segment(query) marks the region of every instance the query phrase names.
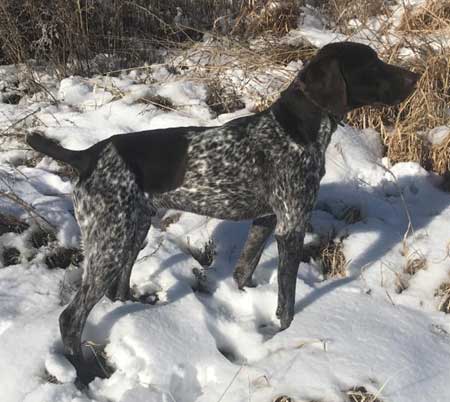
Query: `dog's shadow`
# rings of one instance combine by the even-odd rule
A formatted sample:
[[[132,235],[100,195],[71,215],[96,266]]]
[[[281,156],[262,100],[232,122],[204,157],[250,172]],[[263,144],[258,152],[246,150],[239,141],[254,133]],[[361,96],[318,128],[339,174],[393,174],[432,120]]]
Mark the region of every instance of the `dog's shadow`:
[[[374,262],[380,260],[394,248],[403,242],[413,241],[413,236],[424,228],[438,215],[450,205],[450,194],[438,189],[438,180],[433,185],[431,177],[418,176],[400,176],[395,183],[387,181],[377,186],[358,186],[355,190],[355,183],[328,183],[321,186],[318,203],[318,207],[328,208],[337,201],[360,210],[360,220],[346,225],[341,232],[345,238],[346,234],[357,235],[364,235],[371,231],[372,243],[368,246],[355,258],[349,264],[349,277],[333,280],[317,288],[308,295],[296,302],[296,312],[300,311],[324,295],[359,278],[364,268]]]
[[[321,186],[318,203],[315,212],[321,214],[325,213],[330,215],[329,231],[334,231],[333,222],[340,222],[340,231],[355,234],[376,231],[376,238],[351,264],[350,275],[344,278],[308,283],[314,288],[309,294],[297,301],[295,308],[296,314],[326,294],[359,278],[362,270],[366,265],[381,259],[394,247],[402,242],[408,229],[409,219],[416,232],[425,227],[433,218],[450,205],[450,194],[438,190],[430,183],[417,183],[426,179],[409,175],[399,178],[395,187],[382,185],[375,187],[355,187],[355,183],[326,183]],[[217,225],[212,235],[216,248],[217,255],[212,268],[214,272],[213,279],[217,282],[231,279],[232,272],[245,242],[250,225],[250,221],[240,222],[223,221]],[[125,305],[111,311],[102,320],[102,332],[110,330],[112,325],[122,316],[150,308],[155,308],[159,306],[149,306],[135,303]],[[338,204],[361,209],[360,220],[346,224],[333,214],[333,206]],[[256,270],[256,277],[267,281],[276,269],[278,258],[274,257],[263,261]],[[163,261],[160,268],[153,276],[175,264],[189,260],[192,256],[180,252]],[[193,290],[184,282],[167,290],[172,295],[171,301],[179,300]],[[426,192],[427,187],[435,191],[431,200]],[[305,281],[304,272],[300,272],[299,277]],[[272,235],[266,246],[275,241]],[[420,210],[427,204],[427,211]],[[213,297],[214,285],[210,293]],[[406,199],[406,206],[402,201]],[[262,275],[261,268],[265,271]]]
[[[341,236],[371,233],[371,238],[377,238],[349,263],[349,276],[324,282],[320,280],[315,283],[307,282],[311,275],[302,271],[298,276],[314,288],[310,293],[297,301],[295,308],[296,314],[326,294],[359,278],[363,269],[372,262],[380,260],[395,247],[405,241],[405,233],[411,236],[427,226],[434,218],[450,205],[450,194],[437,188],[438,180],[434,184],[430,177],[416,176],[400,176],[395,183],[387,181],[377,186],[363,186],[351,181],[347,183],[338,182],[321,184],[318,202],[314,212],[318,215],[326,215],[330,216],[328,228],[321,227],[322,234],[327,230]],[[228,259],[229,265],[224,269],[220,269],[217,276],[218,280],[226,279],[231,275],[245,241],[250,223],[240,224],[225,221],[218,225],[213,234],[216,243],[220,244],[222,240],[229,243],[230,238],[239,243],[231,252],[222,246],[221,252],[225,253],[219,261],[223,264]],[[278,258],[274,257],[260,263],[256,270],[255,276],[267,281],[277,267]],[[344,212],[351,209],[358,210],[359,218],[349,223],[344,222],[349,216]],[[266,247],[275,241],[272,235]],[[312,218],[313,232],[315,218]],[[338,222],[337,229],[333,223]],[[261,268],[265,271],[261,275]]]

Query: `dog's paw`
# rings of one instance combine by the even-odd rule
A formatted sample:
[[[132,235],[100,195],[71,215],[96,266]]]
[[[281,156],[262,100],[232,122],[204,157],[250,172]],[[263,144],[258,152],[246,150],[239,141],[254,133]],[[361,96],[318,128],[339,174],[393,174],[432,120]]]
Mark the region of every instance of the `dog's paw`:
[[[257,287],[257,286],[256,282],[251,278],[253,277],[248,277],[245,275],[240,274],[239,272],[235,271],[233,275],[233,278],[235,282],[240,290],[245,290],[245,288],[253,288]]]
[[[293,320],[294,316],[293,305],[292,308],[283,304],[279,304],[276,311],[276,315],[279,320],[280,320],[280,329],[281,331],[287,329],[291,324]]]

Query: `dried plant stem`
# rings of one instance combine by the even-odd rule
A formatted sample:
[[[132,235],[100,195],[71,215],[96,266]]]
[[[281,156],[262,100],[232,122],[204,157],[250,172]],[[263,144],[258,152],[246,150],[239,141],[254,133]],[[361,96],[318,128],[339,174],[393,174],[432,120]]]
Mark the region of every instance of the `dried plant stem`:
[[[13,193],[9,192],[0,191],[0,197],[3,197],[9,200],[18,205],[27,211],[32,219],[34,220],[39,227],[41,227],[39,220],[43,222],[45,226],[53,232],[56,232],[56,227],[49,222],[49,221],[37,212],[32,206],[22,199],[17,195]]]

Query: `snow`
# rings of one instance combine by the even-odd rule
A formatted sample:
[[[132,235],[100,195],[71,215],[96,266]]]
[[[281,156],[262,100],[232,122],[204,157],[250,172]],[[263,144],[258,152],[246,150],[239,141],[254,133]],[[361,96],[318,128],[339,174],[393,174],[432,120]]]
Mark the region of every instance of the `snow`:
[[[20,234],[7,233],[0,235],[0,253],[7,247],[16,247],[21,253],[20,263],[0,268],[0,386],[3,402],[145,402],[267,402],[280,395],[288,395],[296,401],[344,402],[347,389],[362,385],[385,402],[449,402],[450,317],[437,309],[440,301],[434,294],[441,284],[450,280],[449,242],[450,194],[439,190],[440,178],[412,162],[393,164],[384,157],[379,133],[372,129],[360,130],[346,126],[338,128],[327,150],[326,172],[311,222],[313,233],[306,236],[307,244],[329,234],[342,241],[348,276],[325,279],[316,260],[301,264],[297,280],[296,315],[290,328],[280,333],[275,313],[277,298],[277,248],[273,237],[267,244],[254,278],[258,286],[241,291],[237,289],[231,275],[245,240],[250,222],[230,222],[184,213],[164,231],[153,225],[135,264],[131,280],[135,296],[148,295],[153,304],[101,300],[90,314],[83,339],[104,346],[108,362],[115,370],[109,379],[95,379],[86,390],[79,391],[73,383],[75,372],[63,355],[57,320],[80,280],[80,268],[48,269],[44,258],[51,245],[35,249],[30,239],[35,224],[28,212],[12,201],[0,197],[0,210],[29,222],[32,226]],[[207,89],[204,84],[174,76],[162,65],[151,67],[151,83],[143,83],[144,72],[133,70],[116,77],[72,77],[51,83],[60,102],[57,106],[45,101],[16,105],[0,105],[0,130],[39,108],[34,120],[26,119],[22,126],[43,128],[48,136],[73,149],[83,149],[113,134],[166,127],[196,125],[219,125],[250,112],[246,109],[215,117],[206,104]],[[11,144],[23,149],[0,151],[0,191],[15,193],[57,229],[57,242],[64,247],[79,247],[79,230],[73,215],[70,180],[60,177],[60,166],[47,157],[31,168],[22,163],[31,152],[11,136]],[[217,249],[213,265],[205,271],[207,292],[199,292],[193,268],[202,269],[189,252],[192,247],[202,248],[212,238]],[[311,14],[304,20],[314,44],[336,39],[322,29],[318,17]],[[168,111],[139,101],[153,95],[167,97],[175,106]],[[449,128],[437,127],[425,134],[432,144],[441,144]],[[413,274],[404,270],[413,259],[424,259],[425,267]],[[345,212],[351,207],[361,212],[357,222],[346,221]],[[11,66],[0,68],[7,76],[15,73]],[[262,90],[268,81],[264,74],[259,80]],[[60,383],[48,382],[49,374]],[[301,62],[289,67],[298,70]]]
[[[63,383],[74,382],[76,379],[76,373],[75,368],[71,365],[69,361],[60,354],[50,353],[45,360],[45,367],[48,373],[52,373],[59,382]]]
[[[450,127],[444,126],[439,126],[434,128],[427,133],[427,138],[430,143],[434,145],[439,145],[445,141],[443,140],[446,140],[450,134]]]

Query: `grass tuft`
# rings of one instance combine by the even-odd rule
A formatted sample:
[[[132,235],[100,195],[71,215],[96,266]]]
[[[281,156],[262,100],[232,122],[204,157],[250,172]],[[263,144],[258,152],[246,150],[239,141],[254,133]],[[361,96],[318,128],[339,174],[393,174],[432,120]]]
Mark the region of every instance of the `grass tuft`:
[[[403,272],[409,275],[414,275],[421,270],[423,270],[427,268],[427,261],[425,257],[420,255],[415,257],[413,256],[407,259],[406,265]]]
[[[346,34],[350,34],[354,32],[356,28],[352,23],[357,21],[359,25],[365,26],[369,22],[371,18],[378,16],[387,16],[391,14],[391,10],[389,8],[389,1],[383,0],[327,0],[322,3],[322,8],[329,21],[331,26],[337,28],[342,32]]]
[[[216,246],[213,240],[209,240],[201,247],[197,247],[191,246],[188,242],[186,250],[203,268],[207,268],[211,266],[213,262],[216,255]]]
[[[79,266],[83,260],[84,257],[80,249],[69,248],[61,247],[56,247],[47,254],[45,258],[45,263],[49,269],[53,269],[57,268],[66,269],[71,265],[75,266]]]
[[[440,298],[439,309],[439,311],[441,311],[447,314],[450,314],[450,282],[446,282],[442,284],[441,284],[439,288],[435,291],[435,296]]]
[[[290,397],[285,395],[280,395],[282,396],[279,396],[274,399],[273,398],[273,402],[295,402],[293,398]]]
[[[30,227],[28,224],[22,221],[11,215],[5,215],[0,213],[0,235],[11,232],[20,234]]]
[[[208,95],[206,101],[207,104],[213,112],[217,115],[234,112],[234,111],[245,108],[245,105],[241,98],[233,86],[224,85],[224,82],[220,78],[214,77],[208,84]]]
[[[308,261],[310,257],[319,264],[322,270],[322,273],[325,279],[334,278],[341,278],[347,276],[347,261],[343,251],[343,245],[341,240],[334,239],[330,236],[326,236],[315,242],[304,247],[304,256],[303,261]]]
[[[428,0],[419,7],[406,7],[405,11],[398,29],[399,31],[408,32],[424,33],[425,32],[434,32],[450,28],[450,0]]]
[[[247,0],[242,2],[242,8],[231,31],[231,35],[237,35],[246,38],[252,37],[269,32],[281,36],[287,33],[292,29],[296,27],[300,12],[299,2],[295,0],[285,0],[281,2],[272,0]]]
[[[349,402],[383,402],[378,398],[373,394],[369,392],[368,392],[366,388],[362,386],[358,386],[360,387],[354,387],[346,392],[348,399]]]
[[[356,110],[349,115],[348,122],[353,125],[362,128],[373,127],[380,131],[386,148],[386,154],[393,163],[411,161],[419,162],[425,169],[434,171],[443,176],[450,168],[450,136],[440,144],[434,145],[429,142],[426,135],[432,128],[450,125],[450,115],[447,110],[450,102],[450,50],[443,49],[436,51],[425,43],[414,48],[416,56],[402,64],[406,67],[422,75],[414,94],[398,106],[378,108],[367,107]],[[399,59],[398,50],[394,49],[386,59]]]
[[[347,264],[345,256],[343,252],[342,242],[329,241],[331,242],[325,244],[320,253],[320,260],[325,278],[334,278],[345,277],[347,274],[346,267],[347,269]]]
[[[51,243],[55,242],[56,241],[56,237],[54,233],[41,228],[37,228],[33,231],[32,231],[30,240],[33,247],[37,249],[47,246]]]
[[[19,250],[13,247],[6,247],[3,251],[2,255],[3,265],[5,267],[6,267],[19,264],[21,261],[21,255]]]

